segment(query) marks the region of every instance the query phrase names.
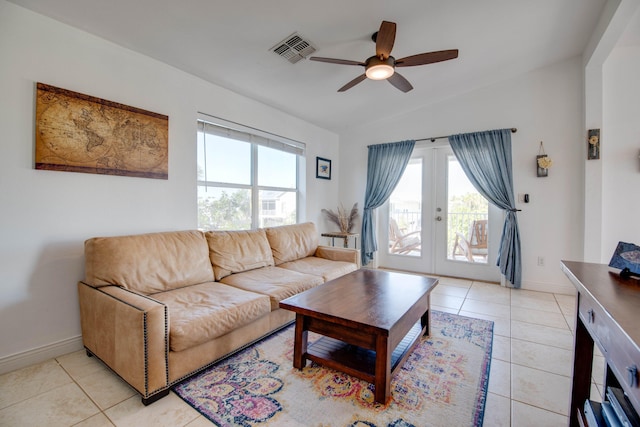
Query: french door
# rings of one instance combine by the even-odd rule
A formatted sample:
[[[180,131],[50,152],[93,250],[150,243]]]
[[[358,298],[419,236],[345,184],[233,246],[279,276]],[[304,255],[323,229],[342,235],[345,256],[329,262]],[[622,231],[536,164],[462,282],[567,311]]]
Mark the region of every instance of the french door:
[[[501,210],[488,203],[475,189],[466,177],[448,144],[437,147],[420,147],[416,148],[401,180],[393,194],[378,215],[379,265],[383,267],[448,276],[468,278],[487,281],[500,281],[499,269],[495,266],[503,216]]]

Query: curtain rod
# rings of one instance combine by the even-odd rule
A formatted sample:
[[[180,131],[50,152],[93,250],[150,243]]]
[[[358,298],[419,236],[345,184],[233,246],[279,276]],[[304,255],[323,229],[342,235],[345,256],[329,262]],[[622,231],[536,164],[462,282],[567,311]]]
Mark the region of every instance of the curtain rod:
[[[440,139],[447,139],[451,136],[436,136],[438,137],[433,137],[417,139],[416,138],[415,142],[424,141],[428,141],[435,142],[435,140]],[[511,132],[514,133],[518,132],[517,131],[517,128],[511,128]]]

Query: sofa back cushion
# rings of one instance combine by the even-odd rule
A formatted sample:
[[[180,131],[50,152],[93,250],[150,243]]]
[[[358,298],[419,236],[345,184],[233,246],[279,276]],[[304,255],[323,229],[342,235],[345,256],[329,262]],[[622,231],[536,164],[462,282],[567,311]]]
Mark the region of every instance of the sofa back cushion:
[[[305,223],[275,227],[265,229],[266,233],[272,252],[274,261],[276,266],[281,264],[314,255],[319,243],[319,238],[314,222]]]
[[[259,230],[233,231],[209,231],[205,233],[206,238],[209,246],[209,255],[211,264],[217,281],[231,274],[251,270],[262,267],[274,265],[274,260],[272,256],[271,249],[264,230],[260,229]]]
[[[207,243],[203,233],[195,230],[123,236],[91,238],[85,242],[85,283],[95,287],[114,285],[121,286],[147,295],[213,280],[213,271],[209,260]]]

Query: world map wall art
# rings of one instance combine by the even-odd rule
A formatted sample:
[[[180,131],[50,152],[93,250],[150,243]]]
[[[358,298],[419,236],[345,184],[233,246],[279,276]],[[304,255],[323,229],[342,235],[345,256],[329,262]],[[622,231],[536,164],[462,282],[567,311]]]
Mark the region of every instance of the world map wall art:
[[[162,179],[168,179],[168,116],[163,115],[37,82],[36,109],[36,136],[35,169],[77,172]]]

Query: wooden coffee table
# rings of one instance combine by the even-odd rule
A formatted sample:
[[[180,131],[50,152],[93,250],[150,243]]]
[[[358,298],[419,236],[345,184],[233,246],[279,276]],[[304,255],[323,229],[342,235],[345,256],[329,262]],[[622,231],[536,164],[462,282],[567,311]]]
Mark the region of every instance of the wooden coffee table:
[[[307,359],[375,384],[375,401],[384,404],[390,396],[390,382],[393,375],[402,365],[421,337],[430,333],[430,293],[439,280],[422,276],[370,269],[361,269],[279,302],[281,308],[296,312],[293,367],[303,369]],[[324,336],[308,346],[308,330]]]

